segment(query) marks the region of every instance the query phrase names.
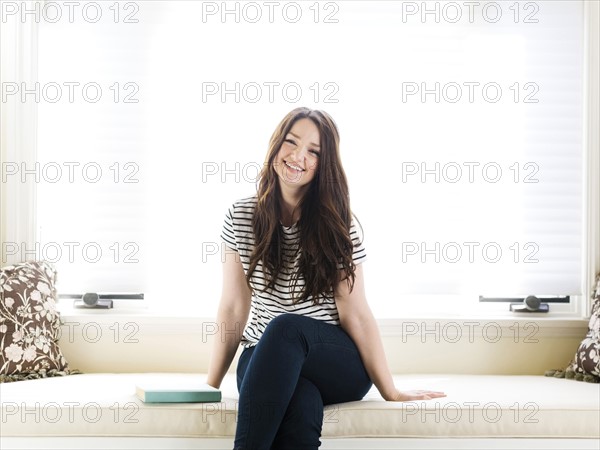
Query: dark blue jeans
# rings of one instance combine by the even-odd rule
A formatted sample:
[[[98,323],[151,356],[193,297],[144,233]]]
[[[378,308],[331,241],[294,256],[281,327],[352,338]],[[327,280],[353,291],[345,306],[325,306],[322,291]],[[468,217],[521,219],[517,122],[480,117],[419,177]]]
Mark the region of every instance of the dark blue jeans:
[[[340,326],[332,325],[316,319],[294,314],[283,314],[271,320],[256,346],[244,349],[239,359],[237,369],[237,383],[239,394],[238,415],[234,450],[317,449],[321,444],[320,440],[324,405],[360,400],[368,392],[372,385],[354,342]]]

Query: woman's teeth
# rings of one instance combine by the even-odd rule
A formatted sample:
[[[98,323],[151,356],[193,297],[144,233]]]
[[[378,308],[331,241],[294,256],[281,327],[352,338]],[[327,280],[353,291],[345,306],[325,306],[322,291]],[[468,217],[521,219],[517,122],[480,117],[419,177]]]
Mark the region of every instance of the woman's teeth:
[[[285,162],[286,166],[287,166],[296,171],[302,171],[304,170],[295,166],[290,165],[289,163]]]

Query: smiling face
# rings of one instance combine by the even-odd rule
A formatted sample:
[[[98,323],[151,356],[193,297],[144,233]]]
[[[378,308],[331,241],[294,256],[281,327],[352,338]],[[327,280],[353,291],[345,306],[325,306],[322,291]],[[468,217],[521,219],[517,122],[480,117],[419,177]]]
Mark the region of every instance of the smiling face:
[[[293,188],[304,188],[308,186],[315,176],[318,166],[321,148],[320,147],[320,135],[317,127],[311,119],[304,118],[295,122],[285,137],[283,142],[273,162],[274,167],[281,182],[288,187]]]

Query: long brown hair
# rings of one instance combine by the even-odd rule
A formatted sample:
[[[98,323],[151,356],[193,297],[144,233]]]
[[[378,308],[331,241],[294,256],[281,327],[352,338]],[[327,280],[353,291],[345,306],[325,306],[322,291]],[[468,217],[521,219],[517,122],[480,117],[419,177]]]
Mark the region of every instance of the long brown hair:
[[[283,232],[278,222],[281,216],[279,179],[273,163],[287,135],[298,120],[308,117],[319,130],[321,150],[316,172],[299,204],[301,213],[298,223],[300,256],[298,271],[292,275],[295,293],[299,277],[303,276],[305,282],[299,298],[293,298],[293,303],[305,302],[311,295],[314,304],[318,304],[323,295],[333,296],[336,284],[347,278],[351,292],[354,285],[356,267],[353,261],[353,244],[350,234],[352,214],[350,207],[347,179],[340,160],[338,129],[333,119],[323,111],[300,107],[289,112],[278,125],[271,137],[267,156],[257,182],[257,204],[252,220],[255,243],[246,277],[249,288],[253,289],[250,282],[253,273],[261,259],[266,279],[266,289],[273,289],[283,265]],[[341,263],[344,277],[336,266]]]

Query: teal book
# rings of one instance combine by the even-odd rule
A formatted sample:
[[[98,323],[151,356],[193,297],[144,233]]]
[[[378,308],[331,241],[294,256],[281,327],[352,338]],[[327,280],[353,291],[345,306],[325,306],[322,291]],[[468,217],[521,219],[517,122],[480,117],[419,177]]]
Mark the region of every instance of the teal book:
[[[211,402],[220,402],[222,397],[220,390],[204,383],[184,382],[165,379],[140,383],[136,387],[136,394],[139,399],[146,403],[188,403]]]

